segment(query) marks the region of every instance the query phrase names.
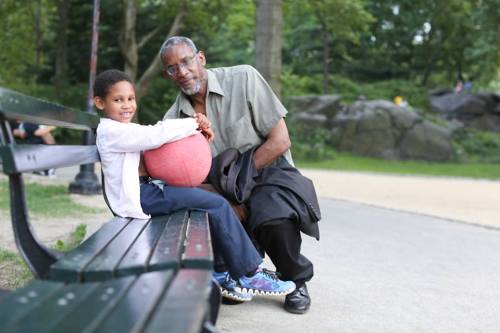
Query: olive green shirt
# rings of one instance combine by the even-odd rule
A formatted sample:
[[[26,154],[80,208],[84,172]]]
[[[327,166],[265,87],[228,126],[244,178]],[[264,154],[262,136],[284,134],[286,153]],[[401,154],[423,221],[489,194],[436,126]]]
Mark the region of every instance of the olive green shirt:
[[[247,65],[208,69],[208,82],[206,102],[206,116],[211,122],[215,137],[211,144],[212,156],[216,156],[229,148],[235,148],[243,152],[264,142],[271,130],[277,125],[278,121],[286,115],[287,111],[264,79],[256,69]],[[167,112],[164,118],[181,118],[193,116],[195,111],[187,97],[181,92],[175,102]],[[284,155],[291,164],[292,162],[290,151],[287,151]]]

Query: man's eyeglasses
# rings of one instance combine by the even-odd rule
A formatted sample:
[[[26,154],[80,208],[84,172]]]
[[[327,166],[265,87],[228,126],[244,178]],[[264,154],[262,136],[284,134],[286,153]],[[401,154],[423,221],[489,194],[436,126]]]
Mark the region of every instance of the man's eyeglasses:
[[[165,70],[165,71],[168,75],[173,76],[177,75],[181,68],[189,68],[193,63],[198,53],[196,53],[191,57],[183,59],[181,63],[177,65],[168,66]]]

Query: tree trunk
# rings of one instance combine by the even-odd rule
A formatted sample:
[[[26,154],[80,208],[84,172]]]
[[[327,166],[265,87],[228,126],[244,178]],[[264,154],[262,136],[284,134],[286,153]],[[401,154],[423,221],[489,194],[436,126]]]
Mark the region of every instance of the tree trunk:
[[[42,38],[41,19],[41,0],[37,0],[35,6],[35,39],[36,47],[35,45],[36,50],[35,59],[35,63],[37,71],[38,71],[40,67],[41,49]]]
[[[124,70],[130,77],[134,81],[136,78],[138,70],[138,48],[136,40],[136,23],[137,9],[135,0],[123,0],[123,22],[121,31],[119,45],[120,43],[121,52],[124,57],[125,62],[124,66]]]
[[[161,60],[159,54],[157,54],[147,69],[136,83],[136,98],[139,99],[144,96],[152,80],[160,74],[162,70],[162,65]],[[184,10],[180,9],[177,13],[175,18],[167,35],[165,39],[166,39],[174,35],[178,34],[182,25],[182,21],[184,14]]]
[[[281,82],[280,78],[282,63],[282,57],[281,53],[282,49],[282,0],[256,0],[256,66],[259,71],[268,82],[278,97],[281,95]]]
[[[58,0],[56,3],[58,16],[57,29],[57,38],[55,72],[55,84],[56,94],[60,99],[64,94],[64,89],[66,85],[67,81],[67,32],[68,28],[69,20],[68,16],[70,7],[70,2],[62,0]]]
[[[322,39],[323,43],[323,94],[327,94],[328,93],[329,83],[329,63],[331,62],[330,55],[330,36],[326,30],[325,28],[322,33],[323,37]]]

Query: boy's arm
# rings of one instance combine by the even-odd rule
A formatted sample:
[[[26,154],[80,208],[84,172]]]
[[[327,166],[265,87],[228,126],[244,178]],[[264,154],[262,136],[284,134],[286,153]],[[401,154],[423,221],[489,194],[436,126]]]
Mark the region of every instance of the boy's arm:
[[[141,125],[133,123],[122,123],[110,120],[106,123],[101,123],[97,131],[98,139],[100,145],[106,147],[107,150],[115,152],[135,152],[157,148],[165,143],[178,140],[197,133],[198,126],[196,122],[193,118],[188,118],[184,119],[170,119],[161,121],[154,125]]]

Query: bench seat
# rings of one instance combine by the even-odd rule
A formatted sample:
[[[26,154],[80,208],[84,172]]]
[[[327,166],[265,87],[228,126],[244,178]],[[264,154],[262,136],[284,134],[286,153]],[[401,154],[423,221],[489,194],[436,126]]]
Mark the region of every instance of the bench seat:
[[[0,331],[5,332],[171,332],[200,332],[200,328],[205,324],[209,315],[209,302],[212,279],[211,271],[201,269],[182,269],[177,274],[173,268],[139,275],[119,278],[101,282],[75,283],[66,284],[62,282],[37,280],[10,294],[0,301]]]
[[[206,214],[198,211],[180,211],[172,214],[153,218],[149,220],[115,218],[104,225],[89,238],[78,247],[64,256],[50,267],[49,278],[56,281],[73,282],[103,281],[118,277],[165,269],[196,268],[211,270],[213,261],[208,222]]]

